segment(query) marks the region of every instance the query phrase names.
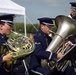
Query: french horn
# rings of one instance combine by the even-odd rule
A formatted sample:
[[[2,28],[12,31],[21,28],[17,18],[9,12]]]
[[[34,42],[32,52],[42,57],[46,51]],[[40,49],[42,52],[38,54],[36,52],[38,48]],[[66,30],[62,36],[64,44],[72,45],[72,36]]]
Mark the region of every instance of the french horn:
[[[12,60],[17,59],[22,57],[26,57],[27,56],[33,52],[35,47],[34,42],[34,41],[27,37],[26,37],[23,35],[16,32],[12,31],[10,37],[5,44],[7,47],[9,51],[10,54],[11,52]]]
[[[63,15],[60,15],[56,17],[55,20],[55,24],[57,27],[57,32],[55,34],[55,36],[54,36],[52,41],[49,45],[46,50],[47,51],[55,53],[57,53],[57,52],[59,49],[62,44],[63,46],[64,41],[65,43],[66,38],[70,36],[71,35],[75,35],[76,29],[76,21],[75,21],[72,19],[68,17]],[[57,67],[59,66],[55,66],[59,63],[57,63],[57,59],[55,59],[55,62],[51,60],[50,61],[43,59],[42,58],[41,63],[42,67],[46,67],[45,68],[53,70],[55,68],[59,69]],[[63,50],[63,49],[62,48],[62,50]],[[62,64],[63,66],[63,63]],[[65,66],[65,65],[64,64],[64,66]]]
[[[1,52],[3,55],[2,56],[6,55],[6,54],[10,53],[12,58],[11,60],[7,60],[4,64],[4,68],[7,72],[8,71],[12,70],[12,62],[16,62],[18,60],[16,59],[22,58],[26,58],[28,56],[33,52],[35,47],[34,40],[31,39],[23,35],[13,31],[11,31],[11,35],[8,37],[11,37],[7,40],[6,44],[5,42],[4,44],[1,48],[0,54]],[[3,54],[3,53],[4,53],[5,54]]]

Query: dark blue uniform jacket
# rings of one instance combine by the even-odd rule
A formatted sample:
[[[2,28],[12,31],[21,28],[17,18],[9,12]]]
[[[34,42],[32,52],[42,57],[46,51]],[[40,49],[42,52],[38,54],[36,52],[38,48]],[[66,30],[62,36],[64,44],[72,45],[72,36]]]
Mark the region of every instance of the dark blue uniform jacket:
[[[17,61],[17,64],[13,64],[12,67],[13,68],[10,72],[6,71],[6,69],[4,67],[4,63],[2,61],[2,54],[0,52],[0,75],[23,75],[25,74],[21,74],[17,72],[18,73],[14,72],[15,67],[16,67],[21,64],[21,60]],[[0,36],[0,49],[1,51],[1,46],[6,42],[7,42],[8,37],[7,39],[7,37],[2,35],[1,33]]]
[[[41,66],[41,59],[45,59],[49,60],[50,52],[46,51],[46,49],[51,41],[52,41],[52,38],[47,35],[40,30],[40,31],[37,32],[34,37],[35,45],[35,49],[31,56],[30,61],[30,69],[34,69],[39,66]],[[56,58],[58,57],[56,57],[57,55],[53,53],[51,59]]]
[[[0,55],[0,75],[11,75],[11,73],[6,71],[3,67],[2,59],[2,55]],[[7,40],[7,38],[1,34],[0,35],[0,49],[1,47]]]
[[[76,36],[74,37],[70,36],[72,37],[68,37],[67,40],[73,42],[71,43],[76,44]],[[76,16],[74,16],[71,14],[70,13],[70,17],[74,20],[76,21]]]

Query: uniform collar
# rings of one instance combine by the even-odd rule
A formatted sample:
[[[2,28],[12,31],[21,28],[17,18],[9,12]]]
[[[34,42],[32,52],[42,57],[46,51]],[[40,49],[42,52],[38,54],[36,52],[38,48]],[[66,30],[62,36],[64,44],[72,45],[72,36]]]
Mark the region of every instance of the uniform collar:
[[[7,36],[4,36],[4,35],[0,33],[1,38],[5,38]]]
[[[41,30],[40,29],[40,33],[45,36],[49,36],[46,34]]]
[[[76,20],[76,16],[74,16],[71,14],[69,15],[73,18],[72,19]]]

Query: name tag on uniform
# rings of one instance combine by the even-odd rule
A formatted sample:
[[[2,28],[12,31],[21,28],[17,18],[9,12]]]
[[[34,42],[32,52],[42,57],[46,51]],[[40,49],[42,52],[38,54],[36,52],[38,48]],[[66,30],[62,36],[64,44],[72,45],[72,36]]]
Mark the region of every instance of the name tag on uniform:
[[[35,44],[40,45],[38,44],[42,44],[39,42],[35,42]]]

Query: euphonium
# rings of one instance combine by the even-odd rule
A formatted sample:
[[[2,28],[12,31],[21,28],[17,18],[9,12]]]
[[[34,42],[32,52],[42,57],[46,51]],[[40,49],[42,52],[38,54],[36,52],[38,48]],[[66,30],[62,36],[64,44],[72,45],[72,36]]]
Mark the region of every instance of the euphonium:
[[[34,41],[27,37],[26,37],[23,35],[12,31],[11,35],[10,36],[10,37],[5,44],[7,47],[9,51],[10,54],[11,52],[12,60],[14,59],[17,59],[22,57],[27,56],[33,52],[35,47],[34,42]]]
[[[63,15],[60,15],[56,17],[55,20],[55,24],[57,27],[58,28],[56,33],[55,36],[54,36],[52,41],[47,48],[46,51],[52,52],[56,53],[57,51],[64,42],[68,36],[73,35],[75,34],[76,30],[76,21],[75,21],[72,19],[68,17]],[[47,68],[48,69],[52,69],[52,70],[56,67],[57,63],[57,59],[55,62],[51,60],[50,61],[43,59],[42,59],[41,63],[43,67]]]

